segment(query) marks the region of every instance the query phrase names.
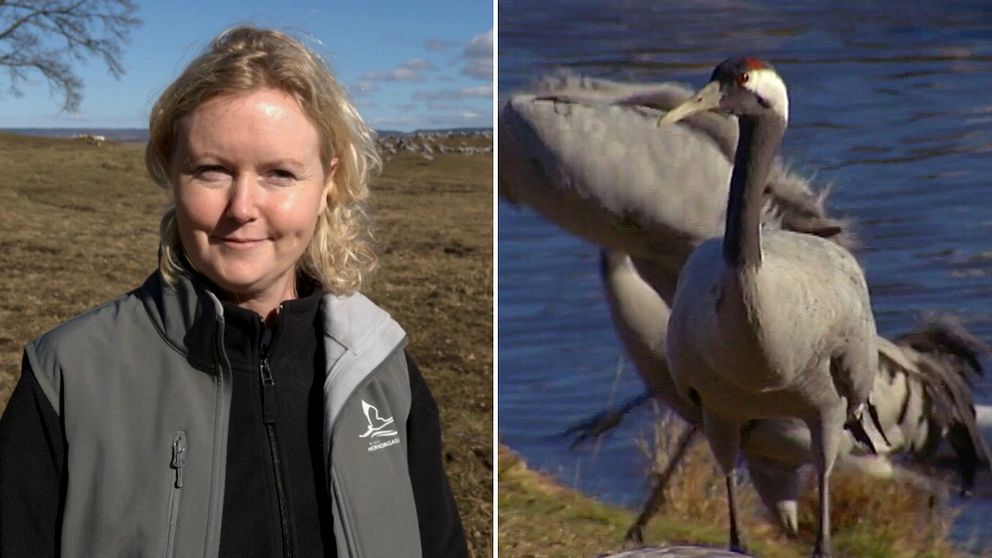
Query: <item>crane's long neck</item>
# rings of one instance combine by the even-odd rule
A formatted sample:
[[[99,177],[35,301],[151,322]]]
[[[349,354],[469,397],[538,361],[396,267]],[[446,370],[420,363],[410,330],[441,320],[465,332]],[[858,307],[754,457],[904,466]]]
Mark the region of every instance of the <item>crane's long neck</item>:
[[[772,114],[757,117],[749,116],[739,116],[739,136],[731,180],[723,248],[724,259],[732,268],[757,267],[761,266],[760,227],[764,198],[763,193],[767,177],[776,152],[781,142],[786,125],[785,119]]]

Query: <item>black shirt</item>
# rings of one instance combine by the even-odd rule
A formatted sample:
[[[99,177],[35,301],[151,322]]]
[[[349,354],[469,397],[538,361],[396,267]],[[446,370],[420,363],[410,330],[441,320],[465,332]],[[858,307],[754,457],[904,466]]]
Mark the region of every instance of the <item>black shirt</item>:
[[[220,550],[220,557],[335,556],[334,538],[330,502],[325,489],[322,443],[324,362],[320,331],[316,323],[320,294],[314,293],[307,297],[282,303],[275,329],[266,329],[259,314],[224,302],[225,332],[224,344],[232,370],[233,383],[228,443],[226,486],[238,489],[225,491]],[[263,387],[263,365],[269,378]]]

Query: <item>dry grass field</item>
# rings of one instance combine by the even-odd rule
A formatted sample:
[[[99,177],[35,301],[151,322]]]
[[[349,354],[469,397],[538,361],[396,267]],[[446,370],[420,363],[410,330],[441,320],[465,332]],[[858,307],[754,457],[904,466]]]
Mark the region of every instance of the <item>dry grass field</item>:
[[[373,186],[372,212],[382,261],[367,295],[388,310],[411,335],[409,349],[427,378],[441,410],[447,468],[474,556],[492,556],[492,426],[493,422],[492,287],[492,155],[435,155],[431,162],[414,153],[392,156]],[[0,257],[4,278],[0,285],[0,408],[4,407],[20,374],[21,351],[25,342],[70,317],[137,286],[156,266],[157,226],[168,196],[145,176],[141,145],[108,143],[98,147],[70,140],[0,135]]]

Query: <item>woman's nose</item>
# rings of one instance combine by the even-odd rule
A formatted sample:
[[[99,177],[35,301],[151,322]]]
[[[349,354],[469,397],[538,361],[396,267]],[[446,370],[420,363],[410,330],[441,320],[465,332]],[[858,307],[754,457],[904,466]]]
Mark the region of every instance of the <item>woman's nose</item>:
[[[234,180],[228,205],[226,212],[227,216],[239,222],[249,222],[253,220],[257,217],[257,181],[253,178],[240,173]]]

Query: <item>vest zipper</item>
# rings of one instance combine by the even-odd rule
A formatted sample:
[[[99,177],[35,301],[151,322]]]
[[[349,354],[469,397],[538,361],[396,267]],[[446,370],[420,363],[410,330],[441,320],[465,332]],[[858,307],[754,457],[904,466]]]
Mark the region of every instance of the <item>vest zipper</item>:
[[[178,429],[172,447],[172,459],[169,467],[175,470],[175,475],[171,492],[170,491],[169,518],[166,552],[165,556],[169,558],[173,557],[180,499],[183,482],[183,470],[186,464],[187,446],[186,433],[184,429]]]
[[[262,390],[263,420],[265,424],[268,441],[272,462],[281,526],[283,554],[284,558],[289,558],[293,556],[288,514],[288,510],[275,429],[277,414],[275,383],[269,365],[267,357],[263,356],[259,364]]]

